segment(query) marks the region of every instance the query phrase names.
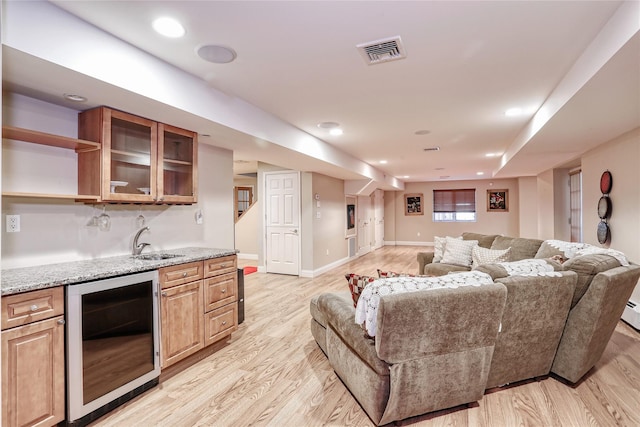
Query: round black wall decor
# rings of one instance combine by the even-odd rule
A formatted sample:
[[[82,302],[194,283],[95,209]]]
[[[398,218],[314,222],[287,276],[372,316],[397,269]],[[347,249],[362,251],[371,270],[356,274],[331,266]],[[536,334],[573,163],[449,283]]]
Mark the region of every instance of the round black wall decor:
[[[608,223],[608,219],[610,218],[612,210],[612,203],[609,194],[611,190],[613,181],[611,172],[607,170],[602,173],[600,180],[600,190],[602,194],[598,202],[598,215],[601,220],[597,226],[597,239],[600,244],[604,244],[609,242],[611,237],[611,232]]]

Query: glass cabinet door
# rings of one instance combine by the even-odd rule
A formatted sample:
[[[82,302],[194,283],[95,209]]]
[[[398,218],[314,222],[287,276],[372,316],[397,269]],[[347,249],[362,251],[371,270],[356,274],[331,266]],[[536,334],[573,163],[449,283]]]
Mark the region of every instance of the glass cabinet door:
[[[197,175],[196,171],[197,155],[197,133],[159,123],[158,128],[159,139],[158,148],[158,202],[195,203],[197,200],[196,195]]]
[[[152,202],[156,200],[157,136],[157,124],[153,121],[110,109],[105,109],[103,128],[105,134],[103,140],[104,157],[102,190],[103,200],[112,201]]]

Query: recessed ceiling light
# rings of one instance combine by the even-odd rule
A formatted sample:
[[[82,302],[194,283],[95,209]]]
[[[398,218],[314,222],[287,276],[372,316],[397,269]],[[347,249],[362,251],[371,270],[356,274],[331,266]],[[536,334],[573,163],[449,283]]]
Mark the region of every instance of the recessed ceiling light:
[[[83,96],[76,94],[70,94],[66,93],[62,96],[66,99],[70,101],[77,102],[86,102],[87,100],[87,98]]]
[[[185,34],[185,30],[183,26],[176,20],[172,18],[168,17],[160,17],[153,21],[152,26],[156,32],[166,37],[175,38],[181,37]]]
[[[479,176],[484,175],[484,172],[478,172],[475,174]]]
[[[331,129],[339,127],[339,123],[333,122],[322,122],[318,124],[317,127],[324,129]]]
[[[428,130],[419,130],[413,133],[416,135],[426,135],[432,133]]]
[[[485,157],[497,157],[501,155],[501,153],[487,153],[486,152]]]
[[[334,136],[338,136],[343,134],[343,130],[339,128],[334,128],[330,129],[329,133]]]
[[[382,164],[386,164],[389,162],[386,160],[380,160],[379,163]]]
[[[516,108],[511,108],[505,111],[505,115],[511,117],[518,116],[522,114],[522,109],[520,108],[514,107]]]
[[[401,178],[403,179],[407,179],[411,177],[408,175],[403,176]]]
[[[232,49],[227,47],[216,45],[205,45],[197,48],[197,53],[200,58],[208,62],[220,64],[230,63],[230,62],[234,61],[237,56],[236,52]]]

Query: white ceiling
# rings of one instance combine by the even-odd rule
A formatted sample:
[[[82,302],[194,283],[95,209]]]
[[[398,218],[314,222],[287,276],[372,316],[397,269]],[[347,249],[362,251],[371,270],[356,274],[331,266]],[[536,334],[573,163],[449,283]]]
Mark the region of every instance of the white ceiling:
[[[582,153],[640,125],[640,36],[637,29],[626,43],[605,43],[615,28],[609,21],[625,3],[618,1],[517,1],[133,1],[54,1],[54,4],[109,33],[201,79],[228,96],[241,99],[389,175],[408,181],[458,180],[534,175],[554,167],[575,163]],[[234,160],[264,161],[291,168],[291,158],[302,168],[342,178],[354,178],[354,173],[275,147],[267,153],[249,144],[235,144]],[[407,53],[406,59],[367,66],[355,45],[399,35]],[[203,44],[221,44],[237,51],[237,59],[228,65],[203,62],[194,51]],[[186,37],[168,40],[153,32],[150,21],[162,15],[177,17],[187,29]],[[22,81],[17,68],[4,71],[5,83],[24,91],[36,84]],[[316,124],[326,121],[339,122],[345,133],[340,137],[331,136]],[[504,110],[521,106],[527,113],[519,117],[505,117]],[[88,96],[94,104],[104,103],[97,84]],[[486,158],[487,153],[507,153],[500,157]],[[427,153],[423,148],[438,146],[441,150]],[[236,133],[228,138],[240,140],[246,135]],[[431,131],[426,135],[415,135],[418,130]]]

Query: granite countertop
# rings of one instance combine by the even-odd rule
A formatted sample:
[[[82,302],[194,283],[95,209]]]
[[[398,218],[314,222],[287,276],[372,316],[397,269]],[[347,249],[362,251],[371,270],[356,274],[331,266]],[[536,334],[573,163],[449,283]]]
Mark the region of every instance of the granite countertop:
[[[190,247],[156,252],[145,252],[145,254],[164,253],[176,254],[182,256],[160,260],[145,260],[137,259],[131,255],[108,257],[95,259],[2,270],[1,277],[1,296],[26,292],[34,290],[79,283],[157,269],[164,267],[215,258],[236,254],[237,250],[225,249],[201,248]]]

